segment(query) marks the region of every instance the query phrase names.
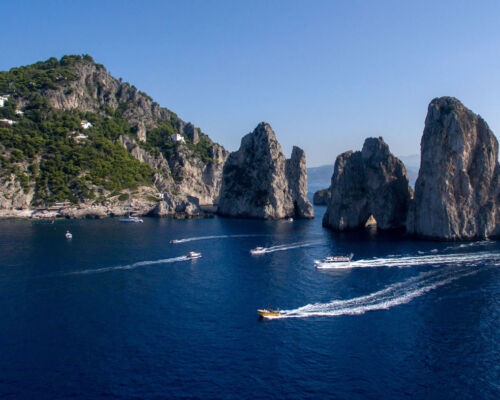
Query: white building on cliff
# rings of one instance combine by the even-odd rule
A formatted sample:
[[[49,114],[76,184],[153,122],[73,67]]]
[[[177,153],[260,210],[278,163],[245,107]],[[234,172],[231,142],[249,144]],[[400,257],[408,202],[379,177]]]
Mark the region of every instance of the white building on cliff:
[[[185,143],[185,139],[182,135],[178,134],[174,134],[170,136],[170,140],[174,142],[178,142]]]

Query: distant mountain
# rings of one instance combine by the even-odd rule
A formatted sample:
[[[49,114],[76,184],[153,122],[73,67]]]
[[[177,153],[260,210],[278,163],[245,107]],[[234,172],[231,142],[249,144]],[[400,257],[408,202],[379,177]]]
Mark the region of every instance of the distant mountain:
[[[309,190],[310,192],[314,192],[320,189],[328,188],[330,186],[332,175],[333,175],[334,165],[325,165],[317,167],[312,167],[307,169]],[[414,188],[415,182],[417,178],[420,162],[420,155],[416,154],[412,154],[414,155],[402,156],[397,157],[404,163],[408,174],[410,187]]]
[[[307,169],[308,179],[308,185],[311,187],[325,188],[329,186],[333,173],[334,165],[324,165],[317,167],[312,167]]]

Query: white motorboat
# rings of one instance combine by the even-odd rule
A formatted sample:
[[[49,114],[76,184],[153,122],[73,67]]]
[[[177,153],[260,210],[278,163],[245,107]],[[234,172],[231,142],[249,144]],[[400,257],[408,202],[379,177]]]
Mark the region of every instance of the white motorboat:
[[[291,217],[289,218],[288,219],[289,222],[293,222],[295,220]]]
[[[353,256],[353,252],[348,256],[329,256],[324,259],[320,260],[315,260],[316,268],[321,269],[334,269],[351,268],[351,263]]]
[[[186,257],[190,259],[194,259],[201,258],[201,253],[192,251],[188,253],[187,253]]]
[[[72,239],[72,234],[68,231],[66,231],[65,236],[67,239]]]
[[[174,239],[173,239],[169,241],[171,242],[169,243],[173,244],[180,243],[180,240]]]
[[[257,247],[255,248],[250,250],[250,253],[254,255],[263,254],[265,253],[265,248],[261,247]]]
[[[120,219],[120,222],[123,223],[142,223],[144,222],[143,219],[140,218],[136,216],[133,216],[129,214],[127,218],[124,218]]]

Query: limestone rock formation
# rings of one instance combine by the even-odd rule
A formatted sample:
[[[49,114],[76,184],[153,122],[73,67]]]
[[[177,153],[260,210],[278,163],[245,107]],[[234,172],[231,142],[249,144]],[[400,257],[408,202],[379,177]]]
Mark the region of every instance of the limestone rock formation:
[[[378,228],[382,230],[404,228],[412,192],[408,184],[408,177],[403,163],[391,154],[388,146],[380,136],[380,138],[366,138],[362,151],[349,151],[342,154],[337,157],[331,184],[331,198],[326,212],[323,219],[323,225],[338,231],[353,230],[363,228],[372,215],[376,221]]]
[[[288,187],[293,204],[294,214],[296,218],[310,218],[314,216],[313,208],[310,202],[307,198],[307,180],[306,159],[305,152],[297,146],[293,146],[291,158],[286,160],[285,167],[285,174],[288,185]]]
[[[222,170],[229,153],[191,123],[182,121],[174,112],[162,107],[147,95],[128,83],[114,77],[88,55],[78,56],[65,56],[58,60],[54,58],[28,66],[19,67],[23,74],[18,74],[15,67],[10,71],[1,71],[0,94],[9,97],[0,107],[2,115],[16,121],[1,127],[9,132],[0,136],[0,218],[12,215],[29,215],[22,210],[41,210],[63,200],[73,205],[57,215],[71,218],[100,215],[101,211],[110,215],[118,215],[124,205],[115,203],[114,197],[127,195],[135,201],[143,201],[136,213],[186,217],[202,215],[201,207],[214,208],[218,203],[222,180]],[[43,135],[49,135],[45,146],[39,146],[38,136]],[[97,161],[103,148],[107,156],[102,165]],[[131,189],[135,185],[144,185],[150,188],[139,192]],[[36,146],[18,139],[19,135],[32,139]],[[98,172],[80,162],[82,158],[90,165],[95,165]],[[130,154],[124,154],[117,144],[123,146]],[[31,212],[42,217],[47,214]],[[139,163],[149,164],[150,169]],[[67,169],[65,162],[72,163]]]
[[[415,187],[415,198],[408,217],[407,229],[409,233],[422,237],[446,240],[457,240],[483,238],[498,235],[500,230],[499,217],[499,188],[500,170],[498,160],[498,144],[497,140],[485,121],[468,109],[458,100],[452,96],[433,99],[429,105],[421,145],[421,165]]]
[[[24,188],[15,174],[9,173],[10,174],[0,175],[0,210],[19,209],[27,209],[32,201],[34,191],[33,190],[32,185]]]
[[[156,128],[165,121],[169,121],[177,128],[180,133],[185,135],[194,146],[203,138],[207,144],[208,150],[207,159],[202,159],[186,144],[178,143],[175,152],[166,160],[158,160],[164,176],[175,175],[177,182],[175,190],[187,196],[197,197],[201,204],[217,204],[220,191],[223,165],[229,153],[222,146],[213,142],[197,128],[193,124],[182,121],[176,114],[165,108],[161,107],[148,96],[129,84],[121,81],[111,76],[102,65],[86,62],[79,62],[73,66],[77,79],[70,83],[70,90],[64,87],[56,90],[48,90],[45,94],[50,105],[57,109],[78,109],[84,111],[100,112],[103,107],[108,107],[114,111],[120,106],[123,110],[122,115],[134,128],[138,141],[148,142],[147,131]],[[144,150],[134,143],[134,156],[141,161],[147,163],[154,168],[159,168],[149,162],[154,158]],[[124,146],[130,151],[130,145]]]
[[[230,154],[224,167],[221,194],[219,202],[218,213],[225,216],[267,219],[277,219],[290,217],[301,218],[313,218],[314,214],[312,206],[307,198],[307,175],[305,163],[305,154],[299,147],[294,147],[291,158],[287,161],[270,125],[263,122],[258,125],[255,130],[242,138],[240,149]]]
[[[313,196],[313,204],[316,205],[328,205],[330,199],[331,193],[331,187],[325,189],[321,189],[315,192]]]

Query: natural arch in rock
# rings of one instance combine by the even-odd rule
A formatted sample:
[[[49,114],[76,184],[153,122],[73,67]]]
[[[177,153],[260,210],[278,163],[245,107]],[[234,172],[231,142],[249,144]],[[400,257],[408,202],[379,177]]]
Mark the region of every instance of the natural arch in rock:
[[[412,196],[412,191],[408,184],[408,178],[404,164],[390,153],[388,145],[380,138],[367,138],[361,151],[354,152],[350,151],[338,156],[335,165],[334,173],[332,177],[332,186],[331,197],[323,221],[323,225],[338,231],[364,229],[371,216],[376,222],[377,228],[383,230],[403,228],[405,225],[409,206]]]

